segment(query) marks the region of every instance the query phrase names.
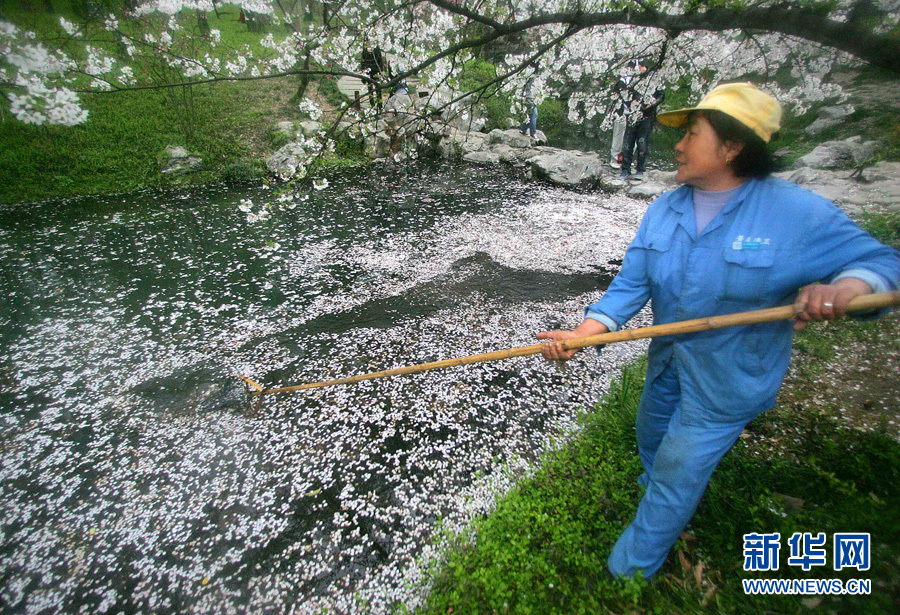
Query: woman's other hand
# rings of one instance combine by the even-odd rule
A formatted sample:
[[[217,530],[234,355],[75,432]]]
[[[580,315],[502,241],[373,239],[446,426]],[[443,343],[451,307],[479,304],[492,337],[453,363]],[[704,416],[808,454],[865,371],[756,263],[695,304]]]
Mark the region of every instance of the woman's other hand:
[[[561,342],[565,340],[587,337],[608,332],[608,327],[604,324],[592,319],[585,319],[575,330],[558,330],[541,332],[536,335],[539,340],[551,340],[544,344],[541,350],[542,356],[548,360],[570,360],[580,349],[565,350]]]
[[[804,311],[797,314],[794,330],[799,331],[805,328],[810,320],[830,320],[844,315],[848,304],[854,297],[872,293],[873,291],[869,284],[857,278],[843,278],[832,284],[814,284],[803,288],[798,295],[794,305],[805,303],[806,307]]]

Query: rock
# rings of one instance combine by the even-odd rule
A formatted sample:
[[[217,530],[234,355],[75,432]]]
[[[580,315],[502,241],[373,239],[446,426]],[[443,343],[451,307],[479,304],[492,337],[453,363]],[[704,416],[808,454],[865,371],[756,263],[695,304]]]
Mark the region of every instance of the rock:
[[[576,186],[597,183],[601,177],[603,165],[599,156],[595,154],[561,150],[555,150],[542,153],[528,161],[536,177],[546,179],[556,184],[566,186]]]
[[[474,152],[483,151],[487,144],[487,136],[481,133],[459,131],[458,129],[451,128],[448,135],[441,142],[439,148],[444,158],[463,157],[469,153]]]
[[[202,165],[202,159],[198,156],[190,155],[184,147],[170,145],[166,147],[164,152],[160,154],[159,159],[162,173],[177,176],[199,170]]]
[[[878,142],[870,141],[863,143],[861,137],[856,136],[843,141],[828,141],[816,147],[813,151],[797,160],[793,168],[798,169],[804,167],[808,167],[820,169],[840,169],[858,165],[864,161],[870,159],[878,149]]]
[[[515,148],[529,148],[539,143],[546,143],[546,136],[540,131],[537,132],[537,136],[534,140],[528,135],[524,135],[519,131],[515,129],[502,130],[498,129],[494,129],[488,133],[488,141],[491,145],[500,143]]]
[[[859,214],[863,208],[868,209],[876,208],[893,211],[900,206],[900,163],[883,161],[866,169],[859,174],[846,170],[837,170],[815,169],[807,167],[774,175],[793,182],[818,194],[840,206],[850,214]]]
[[[398,112],[396,111],[407,112],[414,109],[414,104],[412,99],[408,93],[401,93],[399,92],[392,95],[385,104],[385,109],[390,111]]]
[[[521,151],[502,143],[500,144],[496,144],[491,147],[491,152],[498,156],[501,161],[510,164],[515,164],[519,162],[518,155],[518,151]]]
[[[309,137],[316,135],[321,129],[321,125],[317,122],[310,120],[301,122],[299,126],[301,132],[304,136]]]
[[[629,196],[649,198],[653,200],[674,187],[660,182],[645,179],[644,181],[632,183],[625,193]]]
[[[519,165],[542,153],[541,149],[529,148],[514,148],[503,143],[497,143],[490,146],[490,151],[498,155],[501,161],[511,164]]]
[[[783,160],[793,155],[795,151],[789,147],[783,147],[773,153],[773,157],[777,160]]]
[[[281,177],[288,178],[292,177],[296,174],[298,169],[305,166],[308,155],[304,147],[300,143],[294,142],[285,145],[279,149],[271,156],[267,159],[266,164],[269,171]]]
[[[500,156],[492,152],[480,151],[468,152],[463,157],[464,161],[482,165],[493,165],[500,162]]]
[[[816,120],[804,129],[809,134],[816,134],[827,128],[840,124],[842,119],[852,114],[855,110],[851,105],[837,107],[824,107],[819,110],[819,114]]]
[[[868,183],[894,180],[895,182],[900,176],[900,162],[886,161],[882,161],[872,166],[864,169],[861,173],[861,179]]]
[[[646,181],[661,183],[667,186],[667,189],[672,189],[680,185],[678,183],[675,179],[676,171],[665,171],[650,169],[645,172]]]
[[[360,124],[343,120],[337,126],[335,132],[336,136],[345,138],[354,139],[361,136],[361,129]]]
[[[294,136],[296,133],[296,129],[294,123],[290,121],[280,121],[273,127],[273,131],[285,133]]]

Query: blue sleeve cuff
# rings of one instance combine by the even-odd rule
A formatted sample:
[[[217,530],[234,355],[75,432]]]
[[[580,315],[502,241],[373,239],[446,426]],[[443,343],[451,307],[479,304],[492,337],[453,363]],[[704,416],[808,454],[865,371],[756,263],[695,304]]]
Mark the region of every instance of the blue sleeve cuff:
[[[597,321],[607,326],[610,332],[616,331],[620,328],[618,324],[605,314],[586,308],[584,318],[587,319],[589,318]]]
[[[869,270],[860,268],[844,270],[831,280],[832,284],[840,279],[849,278],[857,278],[867,283],[872,289],[874,293],[889,292],[892,288],[891,284],[884,278],[880,275]],[[869,320],[878,318],[887,314],[890,310],[890,307],[875,311],[851,314],[852,317],[859,320]]]
[[[857,268],[844,271],[835,276],[831,281],[832,284],[840,279],[849,278],[857,278],[867,283],[875,293],[887,292],[892,289],[887,280],[880,275],[869,270],[860,268]]]

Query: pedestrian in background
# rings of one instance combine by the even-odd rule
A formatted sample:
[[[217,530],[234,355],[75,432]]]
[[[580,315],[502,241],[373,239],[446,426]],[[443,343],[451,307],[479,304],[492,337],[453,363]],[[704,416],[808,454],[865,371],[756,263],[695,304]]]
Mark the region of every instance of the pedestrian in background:
[[[526,104],[526,119],[519,129],[522,135],[529,134],[532,138],[536,138],[538,111],[534,89],[535,73],[538,67],[536,63],[530,63],[531,74],[524,85],[522,96]]]
[[[634,84],[632,88],[635,92],[631,112],[627,117],[627,124],[624,132],[620,179],[632,179],[638,181],[643,180],[647,157],[649,153],[650,140],[658,109],[664,100],[665,92],[661,86],[649,91],[652,86],[648,80]],[[640,75],[644,75],[648,69],[646,64],[641,63],[638,70]],[[635,174],[631,176],[631,163],[636,159]],[[644,90],[644,94],[638,94],[640,90]]]

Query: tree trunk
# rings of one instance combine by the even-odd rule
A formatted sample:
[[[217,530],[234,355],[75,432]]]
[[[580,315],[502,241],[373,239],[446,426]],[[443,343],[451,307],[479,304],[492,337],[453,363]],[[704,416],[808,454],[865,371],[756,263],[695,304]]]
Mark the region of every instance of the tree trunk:
[[[304,99],[306,90],[307,90],[310,78],[308,73],[305,72],[299,75],[299,84],[296,96],[297,101],[301,101]],[[311,54],[307,49],[303,64],[303,71],[309,71]]]

